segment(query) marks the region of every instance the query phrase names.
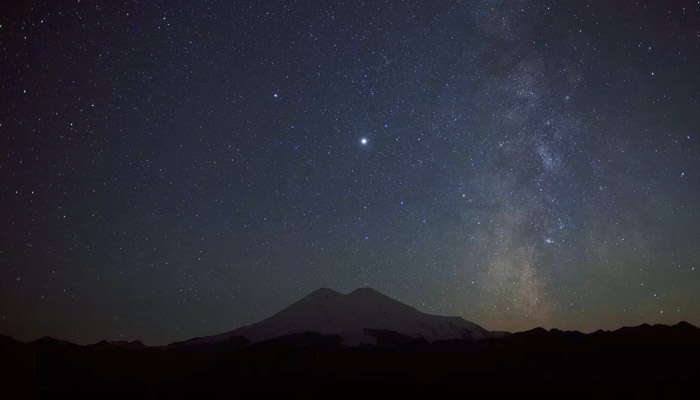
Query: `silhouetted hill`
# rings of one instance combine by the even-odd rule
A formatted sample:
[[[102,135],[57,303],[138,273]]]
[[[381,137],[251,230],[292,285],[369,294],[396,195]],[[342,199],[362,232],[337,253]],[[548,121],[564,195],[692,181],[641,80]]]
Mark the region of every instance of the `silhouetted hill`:
[[[9,336],[5,335],[0,335],[0,347],[3,346],[11,346],[20,344],[20,342]]]
[[[671,326],[658,324],[652,326],[647,324],[643,324],[636,327],[624,327],[614,331],[599,333],[598,335],[623,343],[661,343],[669,343],[688,344],[692,343],[699,344],[700,329],[684,321]]]
[[[239,336],[230,336],[230,337],[214,342],[204,341],[200,338],[194,338],[184,341],[171,343],[167,347],[171,349],[175,349],[189,351],[225,351],[238,349],[246,346],[251,343],[249,339]]]
[[[198,344],[150,347],[131,342],[101,342],[87,347],[45,337],[27,344],[0,335],[1,364],[7,384],[3,387],[5,398],[78,397],[119,398],[132,397],[227,397],[299,393],[320,394],[415,396],[461,395],[498,397],[528,395],[588,398],[679,398],[694,391],[700,378],[700,329],[688,323],[672,325],[644,325],[586,334],[574,331],[535,329],[503,337],[475,341],[459,339],[432,342],[387,330],[368,330],[367,334],[376,337],[378,345],[363,344],[355,348],[341,345],[342,337],[314,332],[301,332],[251,344],[239,337],[231,339],[236,345]]]
[[[88,346],[101,349],[113,349],[115,348],[133,350],[139,350],[147,348],[141,341],[135,340],[130,342],[126,341],[109,341],[103,340],[99,342]]]
[[[77,349],[82,346],[72,343],[68,341],[56,339],[51,337],[43,337],[27,344],[28,346],[35,347],[44,350],[52,349],[53,350],[60,350]]]

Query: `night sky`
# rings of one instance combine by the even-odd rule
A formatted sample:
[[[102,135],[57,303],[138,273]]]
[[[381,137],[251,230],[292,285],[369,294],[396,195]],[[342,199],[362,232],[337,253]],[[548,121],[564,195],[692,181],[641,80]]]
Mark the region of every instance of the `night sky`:
[[[344,292],[366,285],[428,313],[460,316],[491,329],[514,331],[540,327],[589,331],[645,323],[700,322],[700,5],[695,1],[284,1],[80,1],[2,2],[0,18],[0,332],[25,341],[49,335],[79,343],[124,339],[158,344],[226,331],[263,319],[321,286]]]

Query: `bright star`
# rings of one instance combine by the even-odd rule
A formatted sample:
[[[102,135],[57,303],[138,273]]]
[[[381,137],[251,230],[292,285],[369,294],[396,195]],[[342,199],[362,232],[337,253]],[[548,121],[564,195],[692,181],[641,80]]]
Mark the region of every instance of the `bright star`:
[[[362,145],[366,145],[368,143],[368,139],[364,137],[360,139],[360,141]]]

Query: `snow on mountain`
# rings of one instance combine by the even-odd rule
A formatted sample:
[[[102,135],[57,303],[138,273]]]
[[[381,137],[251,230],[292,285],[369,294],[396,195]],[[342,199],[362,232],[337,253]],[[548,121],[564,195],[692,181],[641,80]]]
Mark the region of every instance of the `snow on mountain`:
[[[429,341],[456,339],[482,339],[501,335],[497,333],[492,333],[479,326],[460,317],[437,316],[420,312],[414,308],[386,296],[370,288],[361,288],[345,295],[331,289],[322,288],[317,290],[293,304],[270,317],[257,323],[218,335],[188,340],[188,344],[216,343],[240,336],[256,342],[292,334],[306,332],[317,332],[323,334],[341,335],[344,344],[352,346],[363,343],[374,344],[377,339],[366,330],[389,330],[417,338],[424,338]]]

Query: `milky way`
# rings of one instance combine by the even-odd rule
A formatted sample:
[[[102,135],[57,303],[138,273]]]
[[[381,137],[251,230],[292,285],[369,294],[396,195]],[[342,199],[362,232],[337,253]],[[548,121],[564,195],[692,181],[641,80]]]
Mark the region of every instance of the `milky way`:
[[[491,329],[515,331],[540,326],[589,331],[643,323],[700,322],[700,5],[696,2],[477,1],[275,2],[133,2],[49,1],[0,6],[0,222],[0,333],[26,340],[48,335],[83,343],[107,339],[138,339],[154,344],[222,332],[260,320],[321,286],[344,292],[366,285],[428,313],[461,316]]]

